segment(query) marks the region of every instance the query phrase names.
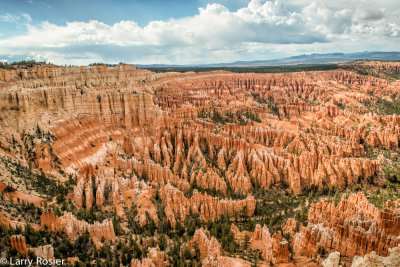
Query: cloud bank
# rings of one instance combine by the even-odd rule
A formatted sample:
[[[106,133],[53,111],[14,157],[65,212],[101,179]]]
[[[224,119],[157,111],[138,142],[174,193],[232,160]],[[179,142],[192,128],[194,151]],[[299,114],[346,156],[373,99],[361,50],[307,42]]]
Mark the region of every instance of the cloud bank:
[[[26,32],[21,35],[9,37],[0,35],[0,58],[27,57],[49,61],[59,64],[87,64],[93,62],[104,62],[115,63],[121,61],[133,63],[172,63],[179,64],[224,62],[238,60],[264,59],[274,57],[281,57],[299,53],[337,51],[347,52],[365,50],[395,50],[400,40],[400,3],[396,0],[391,1],[353,0],[342,1],[312,0],[269,1],[251,0],[247,6],[234,12],[220,4],[211,4],[199,9],[195,16],[165,21],[153,21],[141,28],[134,20],[125,20],[111,25],[95,20],[84,22],[73,21],[60,26],[45,21],[34,25],[28,14],[15,15],[9,14],[0,15],[0,19],[18,22],[22,20],[26,23]]]

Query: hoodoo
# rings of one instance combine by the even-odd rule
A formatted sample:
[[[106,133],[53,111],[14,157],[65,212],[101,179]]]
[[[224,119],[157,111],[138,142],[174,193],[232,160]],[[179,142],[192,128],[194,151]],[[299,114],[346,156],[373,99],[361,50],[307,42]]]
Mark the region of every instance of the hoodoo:
[[[395,264],[399,255],[400,235],[399,192],[400,91],[399,82],[380,75],[372,75],[372,69],[389,73],[399,71],[399,62],[357,62],[332,70],[269,74],[265,73],[236,73],[225,71],[198,72],[152,72],[129,65],[74,67],[47,65],[0,70],[0,222],[5,235],[1,237],[2,251],[32,257],[32,253],[39,257],[67,259],[70,263],[107,265],[115,262],[123,266],[319,266],[336,263],[346,266],[371,266],[372,262]]]

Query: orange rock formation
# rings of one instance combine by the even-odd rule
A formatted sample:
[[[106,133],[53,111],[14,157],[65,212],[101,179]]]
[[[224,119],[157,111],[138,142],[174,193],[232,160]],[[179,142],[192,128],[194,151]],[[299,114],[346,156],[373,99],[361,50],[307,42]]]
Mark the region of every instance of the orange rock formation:
[[[165,213],[169,221],[173,224],[174,226],[177,220],[184,221],[191,211],[192,214],[199,215],[201,219],[206,221],[218,218],[225,214],[230,217],[234,217],[236,213],[243,211],[247,213],[247,217],[253,215],[256,203],[254,197],[250,196],[243,200],[235,200],[214,198],[206,194],[201,194],[195,190],[193,192],[193,196],[190,198],[186,198],[183,193],[169,184],[168,184],[160,190],[161,197],[166,204]]]
[[[54,250],[52,245],[38,246],[40,247],[32,248],[27,248],[25,237],[21,235],[14,235],[10,237],[11,241],[11,247],[21,254],[21,255],[28,256],[28,252],[33,252],[36,257],[40,257],[44,259],[52,259],[54,256]]]
[[[300,231],[294,238],[294,251],[301,254],[308,255],[317,255],[319,248],[330,252],[337,251],[346,256],[353,257],[356,255],[364,255],[372,251],[384,256],[388,254],[388,249],[398,245],[400,241],[397,237],[400,233],[400,215],[390,210],[386,209],[383,211],[378,210],[374,205],[370,204],[362,192],[355,194],[351,194],[347,200],[344,196],[336,208],[333,203],[327,203],[322,201],[317,204],[312,204],[308,216],[309,223],[307,227],[302,227]]]
[[[21,235],[14,235],[10,237],[11,241],[11,247],[17,251],[22,255],[28,256],[28,249],[26,244],[25,237]]]
[[[194,233],[193,238],[184,245],[181,249],[181,254],[186,249],[188,249],[192,255],[195,255],[197,249],[200,253],[200,257],[202,266],[212,267],[213,266],[250,266],[250,263],[236,258],[230,257],[222,256],[222,251],[221,246],[215,238],[210,236],[210,233],[202,228],[200,228]]]
[[[149,248],[148,251],[148,256],[145,258],[141,260],[136,259],[132,259],[130,266],[133,267],[163,267],[168,266],[168,261],[164,259],[166,258],[165,254],[158,249],[156,248]]]
[[[240,232],[238,228],[232,223],[231,230],[234,233],[235,239],[239,244],[243,244],[246,234],[249,238],[249,248],[254,249],[260,249],[262,252],[262,256],[264,260],[268,262],[270,261],[275,264],[284,263],[289,262],[289,253],[288,251],[289,245],[288,241],[283,238],[281,233],[277,233],[271,236],[271,235],[266,225],[262,227],[258,224],[257,224],[253,233],[245,231],[246,232]]]
[[[356,183],[359,178],[366,179],[374,175],[379,167],[377,162],[360,157],[365,153],[360,140],[372,146],[398,147],[399,127],[400,119],[376,115],[368,117],[342,110],[335,105],[341,91],[326,91],[332,81],[353,86],[355,91],[389,86],[385,81],[344,71],[321,72],[294,74],[235,74],[224,72],[197,74],[157,74],[127,66],[113,67],[93,66],[85,68],[41,67],[25,70],[2,71],[2,87],[7,89],[0,96],[0,105],[6,107],[3,120],[7,117],[7,125],[2,125],[3,129],[25,130],[40,125],[51,130],[56,138],[51,149],[67,172],[74,172],[88,163],[95,165],[103,162],[109,153],[120,147],[127,155],[133,155],[139,162],[122,164],[141,173],[144,169],[152,183],[171,183],[182,190],[190,187],[185,180],[189,170],[190,183],[225,194],[229,188],[238,193],[250,193],[255,183],[267,188],[277,183],[287,183],[297,194],[305,187],[327,184],[341,187]],[[259,114],[261,123],[244,126],[228,123],[222,128],[198,116],[201,110],[213,113],[210,102],[214,97],[218,103],[217,111],[223,114],[230,108],[232,112],[244,110]],[[36,160],[37,167],[55,173],[48,147],[40,145],[37,151],[42,158]],[[361,119],[367,122],[379,122],[380,129],[357,125]],[[345,101],[352,105],[360,105],[359,96],[352,98],[346,96]],[[34,90],[10,90],[11,86],[33,88]],[[274,109],[280,118],[262,111]],[[209,160],[216,163],[217,169],[209,169]],[[312,105],[310,101],[326,103],[326,106]],[[181,125],[186,119],[190,119],[191,126]],[[257,103],[257,99],[264,99],[265,103]],[[349,128],[353,123],[357,128]],[[264,127],[269,120],[270,126]],[[155,177],[153,171],[159,172]],[[173,170],[172,175],[167,169]]]
[[[0,189],[19,176],[18,191],[2,193],[7,199],[24,198],[38,206],[44,205],[45,196],[32,198],[30,191],[39,191],[20,172],[20,165],[35,174],[42,172],[61,183],[72,177],[77,177],[77,183],[67,197],[77,211],[82,208],[102,212],[114,210],[125,228],[127,213],[133,206],[137,208],[136,220],[143,228],[150,218],[156,223],[160,221],[158,209],[162,208],[172,225],[193,215],[204,221],[216,220],[224,215],[233,218],[239,214],[254,215],[258,193],[283,184],[295,194],[306,192],[310,189],[334,187],[342,189],[381,177],[381,158],[370,155],[382,150],[398,152],[400,136],[400,116],[378,109],[379,101],[400,98],[400,84],[396,81],[341,70],[272,74],[233,73],[222,71],[195,73],[155,73],[123,64],[116,66],[63,67],[48,66],[0,71]],[[338,206],[324,202],[312,205],[308,215],[309,224],[293,237],[293,249],[298,254],[314,256],[322,249],[330,252],[338,251],[345,256],[364,255],[372,251],[384,256],[388,254],[389,249],[399,244],[399,215],[390,209],[380,211],[369,203],[363,195],[357,194],[342,200]],[[98,246],[103,236],[107,240],[117,239],[110,219],[92,224],[78,220],[71,212],[57,217],[53,212],[47,211],[41,215],[41,229],[64,232],[72,239],[87,231]],[[266,226],[257,225],[255,233],[241,232],[232,227],[238,243],[248,234],[252,246],[262,250],[263,259],[278,264],[288,263],[289,255],[287,242],[280,233],[270,234]],[[246,266],[249,262],[223,256],[220,244],[203,229],[197,229],[192,240],[185,245],[190,249],[196,241],[199,245],[203,265],[218,266],[240,264]],[[131,266],[164,266],[168,264],[165,253],[152,248],[147,258],[141,261],[133,260]],[[399,71],[398,63],[378,62],[356,63],[354,68],[375,68],[388,73]],[[289,219],[283,227],[284,233],[295,234],[297,223]],[[5,216],[0,221],[11,226],[23,226],[25,222]],[[25,252],[23,238],[14,237],[11,244],[16,250]],[[50,248],[36,248],[39,255],[51,255]],[[49,202],[53,209],[58,207],[58,200]],[[395,201],[391,207],[398,208]]]
[[[297,232],[298,224],[298,222],[293,218],[289,218],[286,222],[286,223],[282,225],[282,229],[285,234],[292,234],[296,232]]]
[[[55,215],[52,211],[47,211],[40,216],[42,229],[47,229],[54,232],[65,232],[70,239],[74,239],[80,235],[84,234],[87,230],[92,239],[95,241],[100,241],[103,237],[107,240],[111,240],[115,238],[115,235],[112,221],[108,219],[104,220],[102,223],[96,222],[94,224],[90,224],[84,221],[80,221],[75,218],[71,213],[65,212],[63,216],[59,217]]]

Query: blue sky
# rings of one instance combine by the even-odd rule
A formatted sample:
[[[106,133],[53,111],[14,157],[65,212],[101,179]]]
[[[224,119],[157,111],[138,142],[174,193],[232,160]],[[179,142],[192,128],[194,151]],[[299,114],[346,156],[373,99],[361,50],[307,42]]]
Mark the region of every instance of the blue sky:
[[[211,1],[201,0],[176,0],[172,1],[162,0],[10,0],[1,0],[1,12],[13,14],[20,13],[26,13],[30,15],[32,19],[38,22],[45,20],[53,23],[60,24],[70,21],[87,21],[96,19],[104,22],[108,24],[112,24],[124,20],[135,20],[139,25],[143,26],[153,20],[166,20],[172,18],[179,18],[193,15],[198,12],[198,7],[205,7],[210,3],[220,3],[232,10],[237,10],[238,8],[247,6],[248,1],[234,0]]]
[[[127,0],[0,0],[0,61],[11,61],[27,58],[50,61],[59,64],[86,64],[95,62],[159,63],[185,64],[198,63],[230,62],[238,60],[254,60],[278,58],[301,54],[333,52],[390,51],[398,50],[400,38],[400,2],[396,0],[338,0],[334,1],[322,0],[181,0],[168,1],[150,0],[145,1]]]

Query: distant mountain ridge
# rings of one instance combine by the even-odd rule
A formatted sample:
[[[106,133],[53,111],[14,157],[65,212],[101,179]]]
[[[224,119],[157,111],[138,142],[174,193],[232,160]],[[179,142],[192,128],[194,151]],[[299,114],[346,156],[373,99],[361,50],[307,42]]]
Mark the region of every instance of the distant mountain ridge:
[[[317,64],[340,63],[358,60],[400,60],[400,52],[381,52],[371,51],[373,52],[365,51],[367,52],[347,53],[330,53],[324,54],[316,53],[299,55],[286,58],[267,60],[243,61],[238,61],[230,63],[203,64],[183,65],[154,64],[146,65],[137,64],[137,68],[162,68],[203,67],[245,67],[268,66],[296,65],[299,64]]]

